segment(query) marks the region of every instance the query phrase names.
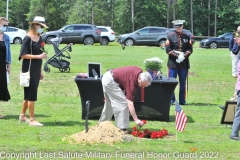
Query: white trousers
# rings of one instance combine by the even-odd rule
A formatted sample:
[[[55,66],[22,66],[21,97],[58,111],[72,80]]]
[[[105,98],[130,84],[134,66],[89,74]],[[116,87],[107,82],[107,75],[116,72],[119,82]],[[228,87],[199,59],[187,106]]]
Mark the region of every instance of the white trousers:
[[[124,129],[128,128],[129,126],[129,112],[127,100],[125,95],[119,86],[119,84],[114,81],[113,77],[110,72],[110,70],[103,75],[102,80],[103,91],[105,99],[105,101],[104,108],[103,108],[101,116],[99,120],[100,122],[108,120],[111,121],[113,114],[116,122],[117,128]]]
[[[232,60],[232,76],[235,77],[237,76],[237,66],[239,57],[239,53],[236,55],[232,53],[232,50],[230,53]]]

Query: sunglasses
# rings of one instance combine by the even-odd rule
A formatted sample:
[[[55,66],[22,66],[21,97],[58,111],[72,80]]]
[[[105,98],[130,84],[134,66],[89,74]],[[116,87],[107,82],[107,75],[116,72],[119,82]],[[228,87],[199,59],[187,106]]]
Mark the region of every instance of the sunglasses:
[[[39,24],[35,24],[41,27],[42,28],[43,28],[45,27]]]
[[[3,27],[8,27],[8,25],[3,25]]]

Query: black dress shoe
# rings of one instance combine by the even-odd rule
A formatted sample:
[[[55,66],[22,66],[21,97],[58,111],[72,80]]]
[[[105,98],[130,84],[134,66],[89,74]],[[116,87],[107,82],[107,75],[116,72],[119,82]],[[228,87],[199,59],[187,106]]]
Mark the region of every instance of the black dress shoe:
[[[180,105],[188,105],[185,103],[180,103]]]
[[[235,140],[240,140],[240,137],[230,137],[230,139]]]
[[[225,110],[225,106],[218,106],[223,110]]]
[[[119,129],[122,131],[126,134],[131,134],[131,131],[126,129]]]

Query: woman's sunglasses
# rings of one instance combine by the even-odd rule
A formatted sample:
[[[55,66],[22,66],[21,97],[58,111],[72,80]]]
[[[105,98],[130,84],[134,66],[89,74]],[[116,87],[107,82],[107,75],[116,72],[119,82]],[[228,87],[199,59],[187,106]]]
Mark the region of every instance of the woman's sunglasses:
[[[43,28],[45,27],[39,24],[35,24],[41,27],[42,28]]]

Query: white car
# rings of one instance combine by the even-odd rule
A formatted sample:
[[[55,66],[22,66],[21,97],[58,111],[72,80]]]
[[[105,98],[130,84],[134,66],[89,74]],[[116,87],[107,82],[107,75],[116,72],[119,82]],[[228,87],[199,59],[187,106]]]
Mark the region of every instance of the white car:
[[[106,26],[97,26],[97,28],[101,31],[101,35],[102,39],[100,43],[102,45],[108,45],[109,42],[114,42],[115,40],[115,32],[110,28],[112,27]]]
[[[22,29],[17,28],[8,26],[5,32],[4,33],[8,35],[10,38],[10,43],[17,44],[21,44],[23,40],[26,35],[26,31]]]

